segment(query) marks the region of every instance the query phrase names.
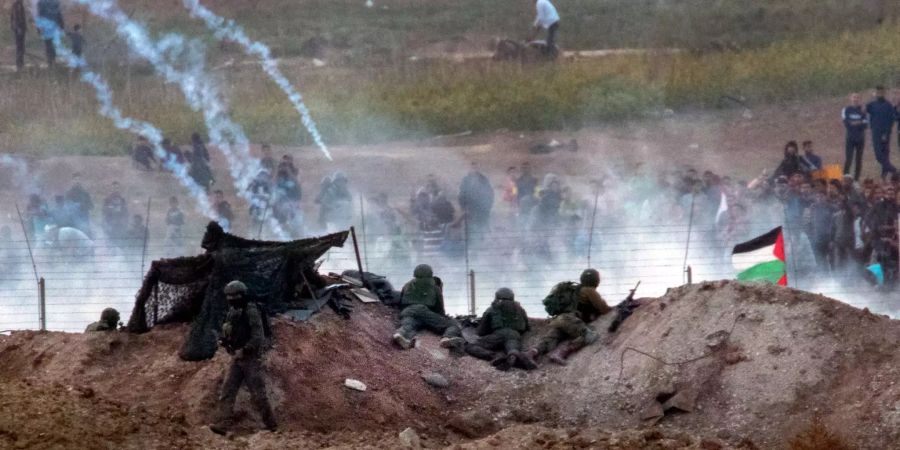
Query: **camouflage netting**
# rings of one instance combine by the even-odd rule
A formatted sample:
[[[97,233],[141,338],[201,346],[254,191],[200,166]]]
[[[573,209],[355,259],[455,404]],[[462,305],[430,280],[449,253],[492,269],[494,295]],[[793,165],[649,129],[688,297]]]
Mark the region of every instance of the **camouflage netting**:
[[[296,298],[297,286],[303,283],[303,275],[316,288],[325,285],[314,269],[315,261],[331,248],[342,246],[348,236],[347,231],[316,238],[285,242],[254,241],[225,233],[217,223],[211,221],[201,244],[207,253],[199,256],[157,260],[153,262],[137,295],[135,305],[128,323],[128,330],[132,332],[146,332],[155,325],[176,322],[192,322],[190,332],[180,352],[181,359],[198,360],[211,358],[217,349],[217,337],[227,310],[222,288],[233,279],[246,283],[250,297],[264,305],[270,314],[285,311]]]

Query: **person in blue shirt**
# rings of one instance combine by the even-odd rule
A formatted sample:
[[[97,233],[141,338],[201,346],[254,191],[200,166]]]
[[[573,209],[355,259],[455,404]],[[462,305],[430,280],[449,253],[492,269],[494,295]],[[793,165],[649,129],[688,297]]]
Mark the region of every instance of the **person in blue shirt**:
[[[804,155],[800,158],[806,172],[811,172],[823,169],[822,158],[814,153],[813,142],[809,140],[807,140],[802,143],[802,147]]]
[[[882,177],[897,171],[890,161],[890,141],[893,125],[896,119],[896,111],[894,106],[885,97],[885,88],[881,86],[877,86],[875,92],[875,99],[866,105],[866,111],[869,117],[869,124],[872,133],[873,147],[876,158],[882,168]]]
[[[865,132],[868,127],[868,117],[861,103],[861,99],[859,93],[854,93],[850,95],[850,104],[842,109],[841,115],[842,121],[846,131],[845,138],[845,160],[843,172],[846,176],[849,172],[855,161],[855,168],[853,178],[858,181],[861,173],[862,161],[862,157],[865,144]]]

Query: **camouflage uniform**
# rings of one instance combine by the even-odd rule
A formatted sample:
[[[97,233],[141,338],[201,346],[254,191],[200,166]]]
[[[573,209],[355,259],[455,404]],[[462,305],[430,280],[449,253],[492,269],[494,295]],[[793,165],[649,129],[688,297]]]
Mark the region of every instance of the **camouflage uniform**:
[[[474,343],[464,345],[468,354],[479,359],[490,360],[496,366],[502,370],[507,369],[518,363],[524,368],[529,369],[534,368],[534,363],[521,354],[522,336],[530,329],[526,312],[514,298],[513,292],[506,288],[501,288],[495,295],[495,299],[491,306],[485,311],[478,325],[477,334],[481,337]]]
[[[588,269],[581,275],[581,286],[578,292],[576,305],[573,306],[572,311],[568,311],[551,318],[547,331],[534,348],[528,352],[529,356],[535,357],[556,350],[551,356],[552,361],[563,365],[566,358],[572,353],[587,345],[593,343],[598,337],[595,331],[587,324],[593,321],[598,317],[612,311],[596,290],[600,280],[599,273],[592,269]],[[569,340],[563,345],[559,345],[564,340]]]
[[[431,267],[426,265],[419,265],[414,272],[414,279],[408,282],[402,289],[400,302],[402,309],[400,315],[400,327],[395,331],[394,340],[402,347],[407,348],[411,346],[417,331],[424,328],[443,335],[442,346],[451,348],[458,347],[460,351],[463,343],[460,326],[456,321],[445,314],[442,289],[438,278],[434,277]]]
[[[102,311],[100,320],[90,324],[86,327],[85,332],[117,331],[118,323],[120,319],[120,314],[115,308],[107,308]]]
[[[213,431],[222,433],[229,424],[233,413],[233,407],[239,390],[242,384],[246,384],[253,404],[259,413],[267,429],[274,430],[277,425],[274,414],[267,397],[261,357],[266,345],[266,340],[262,314],[257,304],[242,301],[246,288],[241,283],[243,290],[236,302],[229,298],[231,305],[222,330],[222,344],[233,357],[228,373],[224,380],[221,395],[218,400],[216,415],[217,424],[210,427]],[[233,285],[233,282],[226,286],[226,294]]]

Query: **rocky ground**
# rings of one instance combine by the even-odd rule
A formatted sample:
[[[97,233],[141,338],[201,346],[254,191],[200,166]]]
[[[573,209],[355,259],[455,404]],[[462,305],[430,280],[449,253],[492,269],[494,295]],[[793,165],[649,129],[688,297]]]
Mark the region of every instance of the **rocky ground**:
[[[546,365],[535,372],[498,372],[482,361],[449,357],[432,336],[423,336],[418,347],[405,353],[391,347],[392,311],[380,305],[358,305],[349,321],[325,311],[306,324],[276,319],[277,346],[267,357],[270,395],[282,425],[278,433],[253,432],[260,425],[245,393],[238,400],[239,427],[227,438],[213,434],[205,427],[228,360],[224,353],[204,362],[183,362],[175,355],[187,330],[186,324],[160,327],[144,335],[17,332],[0,338],[0,447],[5,448],[321,448],[400,448],[416,440],[426,448],[784,448],[817,417],[826,429],[858,448],[887,449],[900,440],[900,355],[898,322],[823,297],[778,287],[719,282],[675,288],[659,299],[648,299],[614,336],[605,333],[609,318],[594,325],[605,334],[601,342],[576,354],[566,368]],[[449,388],[434,388],[421,378],[437,372],[449,381]],[[364,382],[368,389],[362,393],[342,386],[348,377]]]

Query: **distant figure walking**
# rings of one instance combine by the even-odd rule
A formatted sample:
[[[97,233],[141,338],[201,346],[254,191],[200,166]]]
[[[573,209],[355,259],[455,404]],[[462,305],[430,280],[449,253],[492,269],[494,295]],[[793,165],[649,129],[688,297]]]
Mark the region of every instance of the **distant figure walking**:
[[[542,29],[547,29],[547,34],[546,43],[543,51],[545,56],[555,56],[556,51],[556,39],[559,26],[560,17],[554,5],[548,0],[536,0],[536,18],[534,24],[534,30],[529,40],[533,40]]]
[[[53,22],[56,24],[60,31],[65,29],[59,0],[38,0],[38,14],[40,18]],[[53,37],[56,30],[51,29],[51,27],[42,27],[41,31],[45,46],[45,50],[48,67],[55,67],[56,52]]]
[[[858,181],[861,173],[861,168],[863,152],[865,144],[865,131],[868,127],[868,118],[862,106],[860,96],[857,92],[850,95],[850,105],[843,108],[841,115],[846,132],[845,141],[845,160],[843,172],[846,176],[849,172],[855,161],[854,180]]]
[[[84,43],[84,39],[81,33],[81,25],[76,24],[71,32],[68,33],[68,37],[70,41],[71,51],[76,57],[81,58],[83,54]]]
[[[13,34],[16,50],[16,65],[17,71],[21,71],[24,66],[25,46],[25,37],[27,29],[25,8],[22,0],[15,0],[12,5],[10,17],[11,25],[11,29]]]

